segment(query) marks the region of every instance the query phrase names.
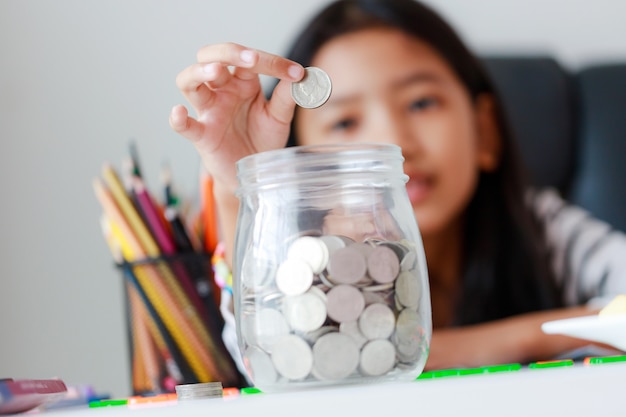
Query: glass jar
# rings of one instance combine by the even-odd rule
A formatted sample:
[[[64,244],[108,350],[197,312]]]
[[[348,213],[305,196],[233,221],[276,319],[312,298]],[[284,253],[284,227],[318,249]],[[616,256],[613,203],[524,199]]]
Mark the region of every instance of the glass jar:
[[[422,372],[428,353],[431,336],[431,311],[427,271],[421,238],[405,187],[407,178],[402,169],[403,158],[399,146],[379,144],[358,144],[354,145],[318,145],[287,148],[248,156],[237,162],[240,205],[233,263],[236,326],[240,350],[250,379],[262,391],[271,392],[327,385],[414,379]]]

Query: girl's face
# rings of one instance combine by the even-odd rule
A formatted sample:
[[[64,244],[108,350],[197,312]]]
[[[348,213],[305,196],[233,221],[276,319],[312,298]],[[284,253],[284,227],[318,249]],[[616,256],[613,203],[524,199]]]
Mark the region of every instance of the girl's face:
[[[406,188],[421,231],[425,238],[443,231],[461,216],[475,190],[480,169],[488,170],[496,167],[498,143],[490,99],[483,97],[473,103],[464,87],[444,60],[427,44],[398,30],[381,28],[360,31],[338,37],[323,46],[314,58],[312,64],[325,70],[332,80],[333,88],[329,101],[319,108],[310,110],[298,109],[296,117],[296,134],[300,145],[345,142],[377,142],[398,144],[402,149],[405,158],[404,171],[410,178]]]

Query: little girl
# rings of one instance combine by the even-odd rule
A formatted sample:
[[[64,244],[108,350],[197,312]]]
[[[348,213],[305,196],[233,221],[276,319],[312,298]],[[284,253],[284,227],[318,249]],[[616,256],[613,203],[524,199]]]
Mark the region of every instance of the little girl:
[[[545,321],[592,314],[614,296],[626,292],[626,256],[626,237],[587,215],[575,235],[571,220],[578,217],[582,210],[568,205],[552,190],[531,190],[521,175],[519,160],[496,92],[481,63],[444,20],[426,6],[412,0],[340,0],[327,6],[306,26],[286,58],[231,43],[205,46],[198,51],[197,61],[179,74],[176,83],[198,115],[192,119],[183,105],[172,108],[170,126],[194,144],[215,181],[215,191],[228,261],[232,253],[237,211],[235,161],[250,154],[291,145],[330,143],[382,142],[400,145],[405,158],[404,171],[410,177],[406,187],[423,239],[429,273],[434,327],[427,369],[485,365],[547,359],[589,343],[575,338],[542,334],[540,326]],[[290,95],[290,84],[303,78],[303,66],[316,66],[325,70],[333,81],[333,92],[327,103],[318,109],[297,108]],[[279,79],[269,100],[263,95],[259,73]]]

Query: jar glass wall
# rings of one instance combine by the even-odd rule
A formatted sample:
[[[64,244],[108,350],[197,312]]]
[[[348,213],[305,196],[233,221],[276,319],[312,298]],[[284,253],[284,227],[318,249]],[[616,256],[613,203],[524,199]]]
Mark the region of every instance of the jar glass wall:
[[[401,149],[395,145],[359,144],[355,145],[320,145],[289,148],[252,155],[237,162],[240,205],[233,261],[235,309],[239,346],[250,378],[255,386],[266,392],[287,390],[322,385],[365,383],[387,380],[410,380],[421,374],[427,357],[431,335],[431,311],[427,272],[422,243],[413,211],[405,189],[407,177],[403,174]]]

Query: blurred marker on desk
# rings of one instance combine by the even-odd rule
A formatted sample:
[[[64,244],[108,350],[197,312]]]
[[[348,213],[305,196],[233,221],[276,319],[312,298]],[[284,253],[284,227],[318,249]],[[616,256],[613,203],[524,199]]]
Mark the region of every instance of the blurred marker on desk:
[[[594,357],[588,357],[584,359],[584,365],[597,365],[615,363],[626,362],[626,355],[615,355],[617,356]]]
[[[502,364],[478,367],[476,368],[468,368],[450,369],[436,370],[424,372],[416,378],[417,380],[450,377],[455,377],[472,375],[487,374],[518,371],[522,369],[522,365],[518,363],[512,363],[508,364]]]
[[[128,399],[128,404],[127,404],[129,408],[142,408],[152,406],[162,406],[171,404],[175,404],[177,401],[177,393],[166,393],[164,394],[155,395],[147,396],[133,396]]]
[[[574,362],[570,359],[566,359],[562,360],[541,361],[530,363],[528,366],[529,369],[540,369],[551,368],[562,367],[573,366]]]
[[[260,394],[264,393],[258,388],[254,387],[245,387],[240,390],[241,395],[249,395]]]
[[[110,399],[91,401],[89,403],[89,408],[97,408],[113,406],[124,406],[128,404],[128,399],[124,398],[125,399]]]

